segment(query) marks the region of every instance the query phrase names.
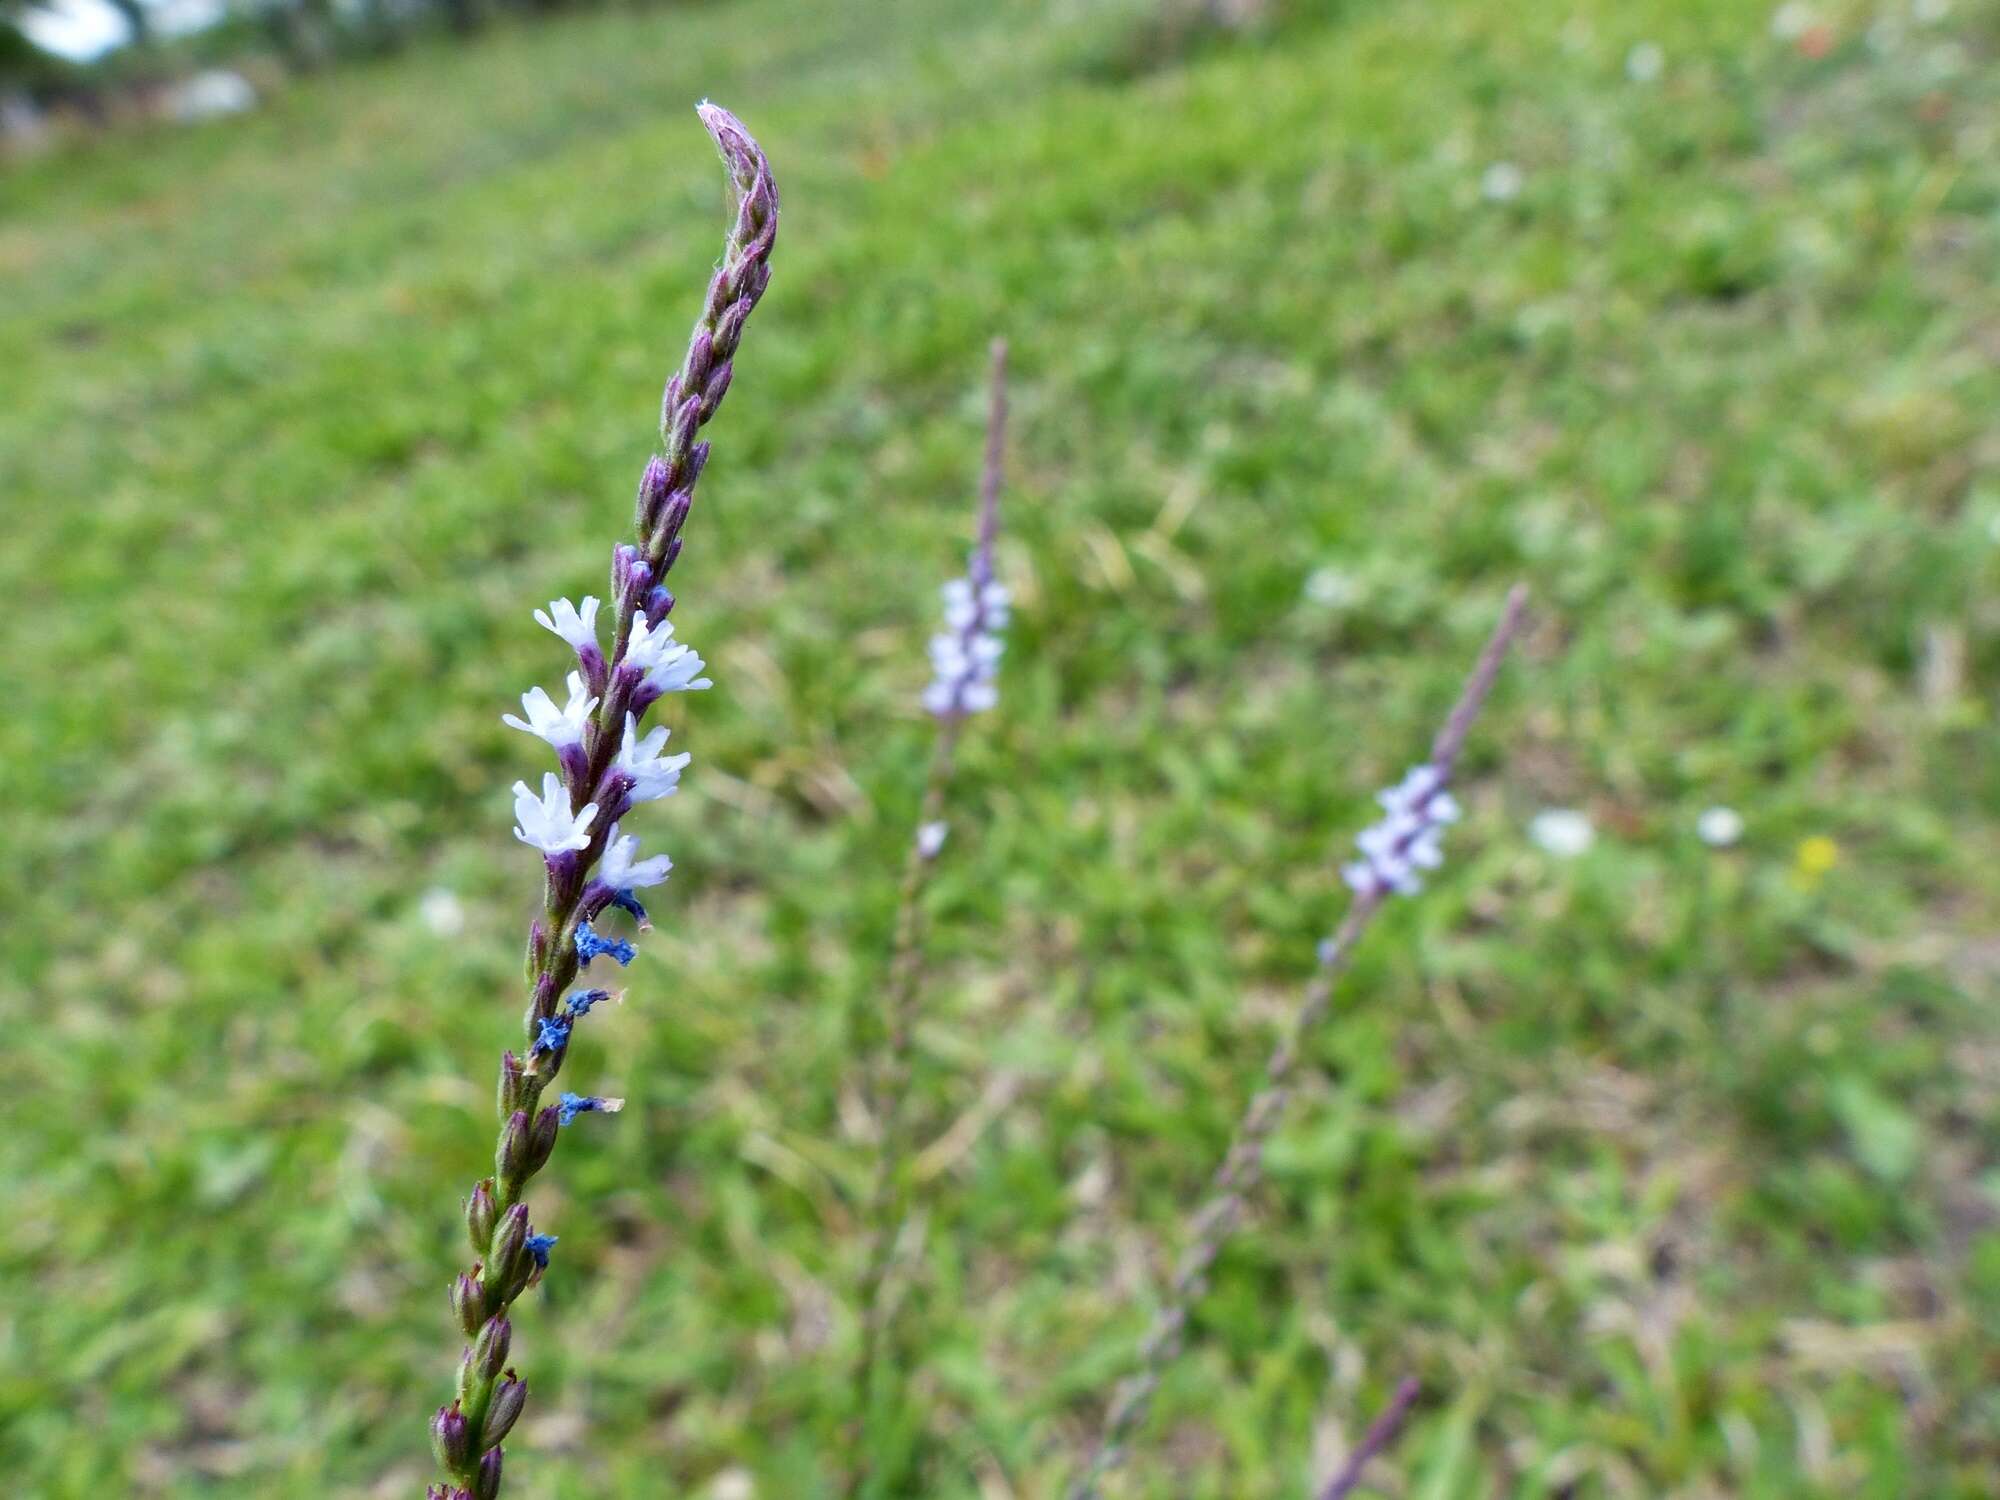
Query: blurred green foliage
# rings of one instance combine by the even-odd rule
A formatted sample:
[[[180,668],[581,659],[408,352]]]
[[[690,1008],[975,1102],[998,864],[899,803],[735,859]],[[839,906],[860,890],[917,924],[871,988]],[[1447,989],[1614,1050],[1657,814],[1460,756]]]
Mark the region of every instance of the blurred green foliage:
[[[846,1039],[874,997],[926,739],[915,704],[935,593],[967,545],[987,337],[1014,342],[1017,416],[1002,568],[1020,597],[999,712],[971,733],[935,904],[937,960],[917,1079],[934,1171],[910,1312],[912,1385],[877,1454],[885,1494],[1049,1496],[1148,1317],[1153,1289],[1340,896],[1332,869],[1372,793],[1418,754],[1509,581],[1532,582],[1540,621],[1474,743],[1450,870],[1362,953],[1278,1147],[1255,1227],[1223,1260],[1122,1494],[1297,1497],[1406,1370],[1431,1397],[1375,1484],[1392,1496],[1986,1496],[2000,1453],[2000,1024],[1995,1024],[2000,342],[2000,14],[1824,6],[1825,37],[1783,38],[1736,0],[1438,0],[1283,7],[1263,29],[1162,34],[1147,8],[991,0],[820,7],[749,1],[512,28],[305,84],[222,126],[83,142],[0,175],[0,570],[8,1108],[0,1161],[0,1452],[16,1495],[409,1495],[422,1485],[424,1420],[449,1383],[457,1195],[486,1168],[492,1056],[517,1024],[517,948],[537,877],[508,834],[507,785],[542,762],[498,715],[563,664],[530,606],[597,587],[720,231],[721,183],[689,106],[713,93],[760,132],[786,193],[777,278],[746,346],[682,567],[680,620],[720,683],[673,716],[694,767],[647,828],[678,864],[625,1008],[578,1041],[571,1070],[632,1104],[569,1140],[540,1205],[561,1252],[515,1340],[535,1392],[511,1465],[519,1496],[832,1494],[840,1471],[869,1142]],[[1526,833],[1545,806],[1586,810],[1596,844],[1560,860]],[[1713,803],[1743,814],[1741,842],[1712,850],[1693,831]]]

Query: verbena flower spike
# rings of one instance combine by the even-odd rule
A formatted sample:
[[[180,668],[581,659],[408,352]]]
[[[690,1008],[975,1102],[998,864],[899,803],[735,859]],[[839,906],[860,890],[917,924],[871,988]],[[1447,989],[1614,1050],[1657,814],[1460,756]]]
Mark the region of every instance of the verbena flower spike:
[[[1330,1007],[1334,985],[1355,946],[1389,896],[1420,890],[1416,869],[1434,867],[1440,860],[1439,830],[1459,814],[1448,790],[1459,754],[1523,620],[1527,592],[1518,586],[1509,594],[1502,613],[1424,763],[1378,797],[1387,815],[1358,839],[1363,858],[1342,869],[1355,895],[1337,931],[1319,945],[1317,972],[1267,1064],[1264,1086],[1247,1107],[1204,1202],[1187,1225],[1189,1242],[1171,1277],[1165,1301],[1140,1346],[1139,1367],[1115,1392],[1078,1478],[1068,1491],[1069,1500],[1094,1500],[1103,1477],[1123,1459],[1126,1441],[1143,1416],[1169,1362],[1178,1352],[1192,1307],[1218,1254],[1241,1218],[1248,1196],[1262,1178],[1264,1147],[1288,1103],[1300,1054]]]
[[[647,709],[664,694],[708,688],[701,657],[676,639],[668,617],[676,602],[664,581],[681,552],[683,530],[709,449],[697,436],[724,399],[744,325],[767,286],[780,204],[767,160],[739,120],[705,102],[699,116],[719,148],[734,187],[736,216],[681,368],[667,382],[660,421],[663,450],[646,467],[637,499],[634,540],[614,550],[611,581],[612,643],[607,655],[596,634],[599,599],[556,600],[533,618],[572,647],[578,659],[561,706],[539,686],[522,697],[525,719],[509,713],[504,721],[547,742],[561,771],[543,775],[539,797],[525,781],[515,783],[515,837],[542,853],[546,874],[544,909],[528,935],[525,1052],[503,1054],[497,1097],[501,1124],[493,1175],[476,1185],[464,1207],[475,1264],[454,1283],[450,1301],[466,1340],[454,1399],[432,1419],[432,1446],[448,1482],[430,1486],[430,1500],[493,1500],[500,1492],[504,1441],[526,1405],[527,1386],[509,1366],[512,1303],[547,1272],[556,1237],[533,1229],[524,1191],[554,1149],[559,1131],[587,1113],[616,1113],[623,1100],[565,1092],[546,1105],[542,1095],[561,1070],[573,1028],[613,993],[592,987],[569,992],[582,969],[600,956],[628,965],[637,952],[630,942],[595,927],[614,906],[646,922],[636,891],[664,882],[672,864],[663,854],[641,859],[637,837],[620,831],[632,807],[673,793],[688,755],[662,756],[668,730],[639,731]]]
[[[859,1406],[868,1413],[888,1318],[887,1285],[898,1230],[907,1210],[902,1175],[910,1152],[906,1097],[923,936],[922,898],[931,867],[945,845],[948,828],[944,813],[959,734],[968,715],[991,708],[997,702],[995,679],[1009,603],[1007,589],[994,578],[994,555],[1005,442],[1007,345],[998,339],[991,346],[990,407],[980,486],[978,532],[966,576],[944,585],[945,630],[934,637],[929,648],[935,674],[921,701],[938,722],[919,822],[905,859],[881,1020],[885,1034],[870,1072],[868,1097],[881,1132],[869,1207],[870,1243],[860,1290],[862,1345],[857,1378]]]

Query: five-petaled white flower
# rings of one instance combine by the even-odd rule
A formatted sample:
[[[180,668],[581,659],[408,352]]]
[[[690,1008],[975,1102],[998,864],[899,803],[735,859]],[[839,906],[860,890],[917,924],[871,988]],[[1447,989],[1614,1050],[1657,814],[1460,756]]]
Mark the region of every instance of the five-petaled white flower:
[[[670,737],[666,726],[656,726],[642,738],[637,735],[637,718],[628,712],[621,747],[613,763],[613,769],[631,780],[627,801],[634,805],[668,796],[676,791],[681,771],[692,758],[687,752],[663,757],[661,752]]]
[[[526,721],[513,714],[503,715],[503,723],[537,736],[558,750],[581,743],[591,714],[599,700],[591,695],[581,674],[571,671],[567,679],[570,697],[560,710],[539,685],[523,695],[522,704],[528,716]]]
[[[519,840],[550,855],[583,850],[590,844],[589,829],[598,812],[597,803],[588,803],[581,810],[572,812],[569,792],[554,773],[544,773],[542,793],[539,800],[524,781],[517,781],[514,786],[517,825],[513,831]]]
[[[654,627],[642,615],[634,620],[624,660],[626,665],[643,674],[645,683],[656,695],[681,691],[707,689],[713,685],[710,679],[698,676],[704,665],[702,658],[691,648],[675,641],[672,622],[664,620]]]
[[[671,858],[662,854],[643,860],[636,859],[639,843],[637,836],[620,836],[620,825],[614,822],[608,831],[607,843],[596,878],[613,891],[623,893],[664,883],[672,867]]]
[[[600,601],[594,596],[585,596],[580,609],[566,598],[551,601],[548,611],[538,609],[533,612],[536,622],[562,639],[578,652],[597,647],[595,620]]]

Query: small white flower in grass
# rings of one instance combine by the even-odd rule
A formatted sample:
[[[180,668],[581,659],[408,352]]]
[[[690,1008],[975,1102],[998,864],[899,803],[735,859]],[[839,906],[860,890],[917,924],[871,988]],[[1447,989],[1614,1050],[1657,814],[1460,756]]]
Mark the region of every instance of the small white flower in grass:
[[[1492,164],[1484,172],[1481,179],[1481,194],[1487,201],[1499,203],[1509,202],[1517,198],[1525,185],[1525,176],[1521,169],[1512,162],[1501,161]]]
[[[917,844],[920,857],[927,860],[935,858],[945,844],[949,829],[945,821],[937,820],[924,823],[919,827]]]
[[[514,783],[516,820],[515,837],[549,855],[584,850],[590,843],[589,829],[598,812],[597,803],[588,803],[581,810],[572,812],[570,794],[554,773],[544,773],[542,794],[539,800],[524,781]]]
[[[713,685],[710,679],[699,676],[704,666],[703,659],[691,648],[675,641],[672,622],[664,620],[654,627],[642,615],[634,621],[624,661],[626,665],[643,674],[645,686],[655,697],[672,692],[707,689]]]
[[[547,611],[539,609],[534,611],[534,618],[539,625],[555,634],[579,652],[598,646],[595,621],[600,602],[595,596],[585,596],[580,609],[566,598],[552,601]]]
[[[1656,42],[1644,41],[1635,45],[1628,53],[1625,66],[1628,79],[1641,84],[1656,82],[1664,73],[1665,55],[1663,50]]]
[[[423,893],[418,906],[419,917],[432,933],[440,937],[455,937],[464,930],[466,919],[463,905],[452,890],[442,887],[432,887]]]
[[[1552,808],[1541,811],[1531,821],[1529,832],[1531,840],[1544,851],[1558,858],[1568,859],[1579,857],[1591,848],[1595,840],[1595,830],[1587,814],[1577,810]]]
[[[1316,605],[1331,609],[1346,608],[1360,601],[1362,590],[1360,583],[1353,575],[1331,567],[1322,567],[1312,572],[1305,581],[1304,594],[1307,600]]]
[[[571,672],[566,679],[570,695],[566,704],[560,709],[539,685],[523,696],[522,701],[527,720],[512,714],[502,715],[504,724],[537,736],[558,750],[580,744],[598,700],[590,695],[582,674]]]
[[[1729,847],[1738,842],[1744,831],[1744,820],[1734,809],[1719,805],[1705,809],[1696,820],[1697,835],[1707,845],[1717,848]]]
[[[620,824],[613,823],[608,831],[606,847],[596,877],[615,892],[623,893],[664,883],[672,868],[671,858],[663,854],[642,860],[637,858],[640,840],[635,836],[620,836]]]
[[[637,717],[627,713],[622,744],[613,762],[613,770],[629,778],[632,785],[626,800],[634,805],[666,797],[676,791],[681,772],[692,758],[687,752],[664,757],[660,754],[669,739],[669,729],[658,725],[642,738],[637,736]]]

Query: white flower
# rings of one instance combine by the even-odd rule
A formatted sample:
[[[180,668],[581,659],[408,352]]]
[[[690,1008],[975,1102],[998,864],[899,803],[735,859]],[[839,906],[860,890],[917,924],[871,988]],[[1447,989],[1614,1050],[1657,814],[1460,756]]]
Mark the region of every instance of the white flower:
[[[1487,168],[1481,178],[1481,195],[1490,202],[1508,202],[1518,197],[1525,184],[1524,174],[1518,166],[1510,162],[1503,161],[1494,163]]]
[[[1635,45],[1628,54],[1625,65],[1628,78],[1637,83],[1650,83],[1658,80],[1664,71],[1665,55],[1663,50],[1656,42],[1644,41]]]
[[[598,646],[595,624],[599,601],[595,596],[585,596],[580,610],[566,598],[552,601],[547,611],[539,609],[534,611],[534,618],[542,627],[557,635],[579,652]]]
[[[607,843],[596,878],[613,891],[620,892],[662,884],[668,877],[673,862],[664,854],[641,860],[635,859],[640,842],[636,836],[620,837],[619,824],[614,823],[608,831]]]
[[[1332,567],[1322,567],[1312,572],[1304,582],[1304,596],[1313,604],[1330,609],[1342,609],[1357,603],[1363,593],[1360,584],[1352,575]]]
[[[624,660],[627,665],[644,674],[645,683],[656,695],[681,691],[706,689],[712,686],[712,680],[698,676],[704,665],[702,658],[689,647],[675,642],[672,622],[663,620],[658,626],[651,626],[643,615],[634,620]]]
[[[1532,819],[1529,831],[1531,840],[1546,852],[1562,859],[1576,858],[1587,852],[1594,844],[1595,830],[1587,814],[1576,809],[1544,809]]]
[[[917,844],[920,857],[927,860],[935,858],[945,844],[949,829],[946,821],[936,820],[924,823],[919,827]]]
[[[1741,837],[1744,831],[1744,820],[1734,809],[1719,805],[1705,809],[1696,820],[1697,835],[1707,845],[1718,848],[1733,846]]]
[[[454,892],[444,887],[432,887],[424,892],[419,902],[418,913],[425,926],[435,935],[441,937],[452,937],[461,933],[466,925],[465,911],[462,904]]]
[[[660,753],[669,738],[669,730],[658,725],[642,739],[637,736],[637,718],[628,712],[621,747],[613,762],[613,769],[629,778],[632,784],[626,800],[635,805],[665,797],[676,791],[681,771],[692,758],[687,752],[664,757]]]
[[[599,809],[594,802],[573,813],[569,793],[554,773],[544,773],[542,796],[538,800],[525,782],[518,781],[514,784],[516,820],[515,837],[549,855],[586,849],[590,842],[588,830]]]
[[[572,671],[567,678],[570,697],[560,711],[544,690],[538,686],[522,697],[522,705],[529,717],[525,721],[513,714],[503,715],[504,724],[535,735],[557,749],[580,744],[598,699],[591,696],[581,674]]]

